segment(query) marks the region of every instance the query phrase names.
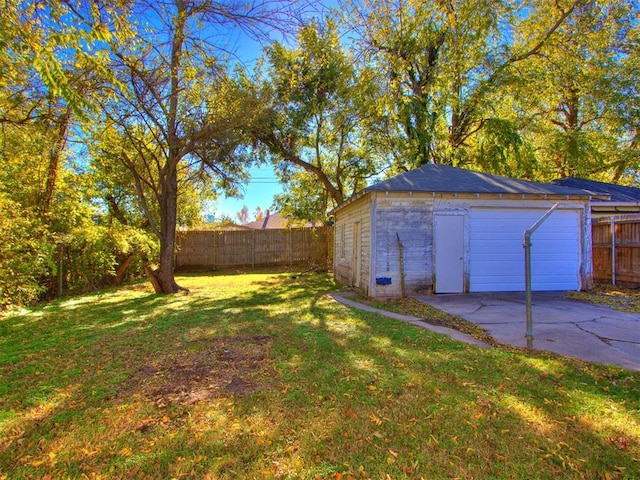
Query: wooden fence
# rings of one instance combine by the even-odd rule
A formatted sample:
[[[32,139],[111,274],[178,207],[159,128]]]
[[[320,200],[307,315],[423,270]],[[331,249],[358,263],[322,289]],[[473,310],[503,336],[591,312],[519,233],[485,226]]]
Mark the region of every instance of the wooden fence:
[[[594,281],[601,283],[611,283],[623,286],[640,287],[640,215],[623,216],[599,218],[592,221],[592,238]]]
[[[301,228],[233,231],[217,230],[179,232],[177,238],[176,269],[203,268],[211,269],[216,268],[280,266],[296,266],[303,265],[325,269],[330,267],[333,249],[333,227],[319,227],[317,228]]]

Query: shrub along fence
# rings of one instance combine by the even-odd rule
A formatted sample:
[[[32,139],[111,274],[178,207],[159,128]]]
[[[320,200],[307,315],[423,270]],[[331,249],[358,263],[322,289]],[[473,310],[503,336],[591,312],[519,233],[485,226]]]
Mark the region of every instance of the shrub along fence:
[[[600,283],[611,283],[615,285],[634,287],[640,287],[640,215],[621,216],[592,219],[592,241],[594,280]]]
[[[330,267],[333,249],[333,227],[319,227],[315,228],[302,228],[230,231],[222,230],[195,230],[177,233],[176,269],[190,269],[210,269],[240,267],[297,266],[303,265],[324,270]]]

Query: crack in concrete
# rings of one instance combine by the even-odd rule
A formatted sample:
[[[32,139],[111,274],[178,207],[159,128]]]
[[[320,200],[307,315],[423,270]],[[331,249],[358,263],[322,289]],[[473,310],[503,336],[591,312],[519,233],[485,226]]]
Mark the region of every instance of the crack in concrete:
[[[584,328],[583,329],[581,325],[580,324],[588,323],[586,322],[575,322],[574,325],[580,330],[594,337],[607,345],[611,346],[610,340],[611,341],[612,340],[605,337],[603,337],[594,332],[588,330]],[[590,323],[594,322],[597,320],[595,319],[589,322]]]
[[[583,328],[577,323],[575,323],[576,327],[582,331],[595,337],[599,340],[606,344],[611,346],[611,342],[616,342],[628,344],[633,345],[640,345],[640,342],[620,339],[616,338],[605,337],[601,336],[596,333]],[[582,323],[588,323],[586,322],[579,322]]]
[[[476,309],[469,313],[470,314],[474,314],[478,312],[483,308],[486,306],[480,299],[479,305]]]
[[[607,317],[602,316],[601,317],[595,318],[591,320],[586,320],[582,322],[572,322],[578,329],[596,338],[607,345],[611,346],[611,342],[627,343],[630,345],[640,345],[640,343],[630,340],[622,340],[615,338],[604,337],[599,335],[596,333],[586,329],[580,326],[589,323],[596,323],[600,320]]]

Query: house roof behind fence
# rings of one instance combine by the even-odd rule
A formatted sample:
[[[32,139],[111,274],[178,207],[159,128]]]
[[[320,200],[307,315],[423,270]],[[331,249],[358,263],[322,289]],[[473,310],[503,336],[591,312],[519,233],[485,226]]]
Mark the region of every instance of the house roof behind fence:
[[[640,203],[640,188],[637,188],[609,183],[590,180],[573,177],[568,177],[552,181],[552,183],[556,185],[582,189],[587,191],[594,195],[610,195],[610,202],[619,203]]]

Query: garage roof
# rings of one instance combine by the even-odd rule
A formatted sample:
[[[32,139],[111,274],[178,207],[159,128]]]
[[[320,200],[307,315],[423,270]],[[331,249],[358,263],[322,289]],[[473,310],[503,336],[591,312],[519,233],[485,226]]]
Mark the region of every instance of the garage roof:
[[[366,188],[363,192],[372,191],[402,191],[452,193],[484,193],[507,194],[527,194],[589,196],[594,195],[591,192],[566,186],[526,181],[443,165],[428,164],[414,170],[396,176]]]

